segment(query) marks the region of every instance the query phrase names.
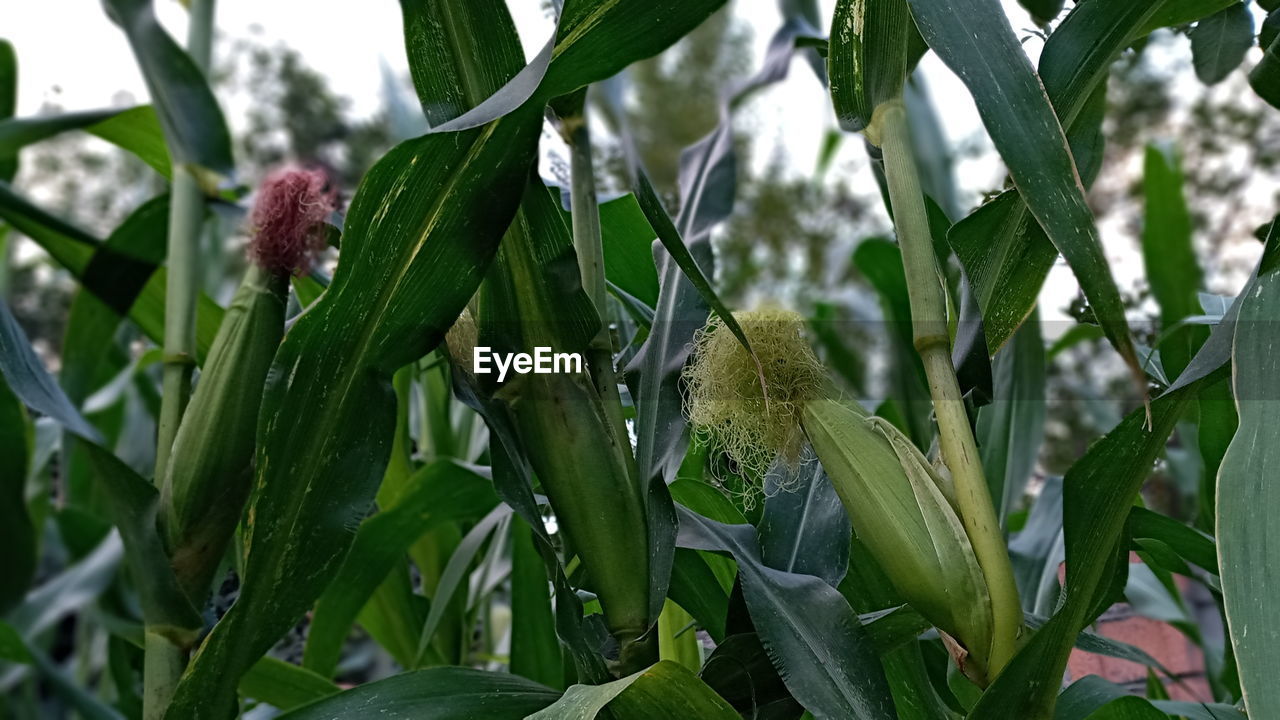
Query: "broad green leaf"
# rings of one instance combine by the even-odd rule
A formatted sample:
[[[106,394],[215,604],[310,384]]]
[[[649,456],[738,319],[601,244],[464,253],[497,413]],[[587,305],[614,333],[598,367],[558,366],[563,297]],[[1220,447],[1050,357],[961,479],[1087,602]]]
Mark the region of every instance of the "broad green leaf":
[[[45,369],[42,362],[31,347],[29,341],[4,301],[0,299],[0,369],[9,390],[28,407],[52,418],[69,430],[91,440],[99,439],[99,433],[84,418]],[[25,473],[20,473],[17,480],[25,480]]]
[[[268,656],[261,659],[244,675],[239,685],[239,691],[242,695],[271,705],[284,711],[337,694],[342,690],[323,676],[299,666]]]
[[[564,676],[562,655],[555,629],[550,587],[542,561],[538,554],[531,529],[523,519],[514,517],[511,524],[512,573],[511,578],[511,607],[512,619],[509,668],[512,673],[554,688],[564,687]]]
[[[1096,720],[1144,720],[1148,718],[1163,720],[1171,715],[1183,717],[1189,720],[1243,720],[1245,716],[1232,706],[1219,703],[1209,703],[1153,701],[1131,695],[1123,688],[1096,675],[1089,675],[1075,682],[1063,692],[1055,720],[1082,720],[1089,718]]]
[[[0,376],[0,458],[4,458],[6,470],[0,478],[0,551],[6,571],[0,577],[0,616],[20,602],[35,576],[37,547],[35,531],[27,506],[25,489],[31,452],[32,432],[23,404],[10,388],[5,378]]]
[[[514,675],[457,667],[444,667],[402,673],[379,681],[364,684],[332,696],[299,707],[278,717],[282,720],[329,720],[346,717],[414,718],[418,720],[458,720],[462,718],[483,718],[487,720],[519,720],[548,706],[560,696],[558,692]]]
[[[192,58],[180,47],[160,24],[155,15],[152,0],[104,0],[108,14],[126,35],[141,70],[174,161],[204,168],[226,177],[233,172],[231,138],[220,109],[201,71]]]
[[[833,17],[828,59],[831,98],[840,126],[847,131],[861,131],[871,125],[874,110],[882,103],[900,97],[908,77],[926,48],[915,26],[906,0],[838,0]]]
[[[1280,705],[1280,686],[1274,681],[1280,671],[1280,604],[1277,600],[1280,574],[1273,560],[1280,547],[1279,539],[1270,529],[1280,494],[1273,480],[1280,465],[1277,431],[1280,426],[1280,399],[1275,392],[1275,378],[1280,370],[1280,327],[1275,320],[1280,310],[1280,271],[1261,274],[1253,288],[1243,293],[1232,353],[1233,387],[1240,424],[1219,469],[1216,523],[1224,604],[1246,707],[1251,715],[1263,716]]]
[[[718,643],[698,676],[719,695],[740,712],[751,718],[752,711],[758,711],[775,703],[781,704],[788,703],[793,708],[792,717],[800,713],[800,707],[790,695],[759,639],[756,633],[739,633],[731,636]]]
[[[163,247],[164,235],[156,235],[165,226],[167,213],[158,198],[142,205],[114,231],[106,244],[90,234],[43,211],[15,192],[8,184],[0,183],[0,217],[38,244],[60,265],[65,268],[99,299],[119,312],[126,312],[143,333],[158,345],[163,339],[163,316],[167,269],[155,267],[157,259],[151,253],[158,247]],[[222,307],[202,293],[197,304],[197,360],[202,361],[214,339],[223,314]]]
[[[1175,151],[1148,145],[1145,153],[1143,182],[1145,205],[1142,239],[1144,263],[1151,290],[1160,308],[1161,339],[1158,345],[1162,364],[1168,377],[1177,377],[1207,336],[1207,330],[1200,326],[1177,326],[1186,317],[1199,313],[1200,305],[1196,292],[1202,285],[1202,274],[1192,244],[1192,221],[1182,192],[1183,178],[1180,159]]]
[[[1009,513],[1015,511],[1034,470],[1044,438],[1046,414],[1046,361],[1038,314],[1034,310],[1006,346],[996,353],[992,367],[994,395],[992,403],[979,409],[975,432],[983,467],[1002,524],[1006,524]]]
[[[763,560],[766,565],[785,572],[817,576],[833,587],[837,586],[847,570],[851,529],[846,511],[830,480],[819,463],[811,459],[793,468],[784,461],[776,462],[766,478],[764,512],[759,524],[759,541]]]
[[[656,307],[659,296],[659,282],[653,254],[653,243],[657,237],[633,196],[629,194],[600,204],[599,208],[606,279],[651,308]]]
[[[524,56],[514,24],[504,2],[492,0],[465,2],[418,0],[401,0],[406,51],[409,57],[412,79],[428,123],[434,127],[456,118],[477,105],[520,71]]]
[[[451,460],[442,460],[418,470],[408,481],[397,502],[362,523],[349,552],[333,581],[316,603],[308,633],[303,665],[325,677],[333,673],[352,623],[378,587],[419,537],[441,523],[480,517],[496,504],[491,483]]]
[[[605,716],[621,720],[664,720],[668,718],[696,718],[710,720],[733,720],[739,716],[724,699],[717,695],[703,682],[680,664],[663,660],[647,669],[616,681],[596,686],[572,685],[559,701],[530,716],[527,720],[592,720],[607,712]]]
[[[1253,17],[1244,2],[1236,2],[1228,7],[1199,21],[1190,33],[1193,64],[1197,77],[1208,86],[1221,81],[1242,62],[1254,39]]]
[[[155,109],[150,104],[125,110],[85,128],[86,131],[118,146],[132,153],[166,178],[171,177],[172,169],[168,147]]]
[[[1136,39],[1159,27],[1193,20],[1217,9],[1200,0],[1175,0],[1169,3],[1079,2],[1046,41],[1038,66],[1044,89],[1071,142],[1076,159],[1084,171],[1083,145],[1096,130],[1097,121],[1086,112],[1092,100],[1100,97],[1111,62]],[[982,313],[986,343],[991,353],[1000,348],[1035,305],[1036,299],[1057,253],[1041,226],[1033,219],[1017,187],[984,204],[953,228],[948,239],[967,274]],[[1159,12],[1178,2],[1185,6],[1171,16]]]
[[[724,525],[681,507],[677,507],[680,518],[679,546],[731,554],[738,563],[744,596],[757,632],[793,696],[818,718],[895,718],[894,703],[873,645],[846,600],[833,588],[816,577],[778,571],[763,564],[753,528],[748,525]]]
[[[1035,70],[1031,67],[998,2],[994,0],[968,0],[946,3],[935,0],[911,0],[912,13],[923,37],[946,64],[960,75],[977,103],[981,118],[1030,212],[1071,267],[1095,315],[1109,339],[1136,375],[1140,366],[1125,317],[1123,304],[1106,259],[1064,131]]]
[[[1128,523],[1129,533],[1140,548],[1146,539],[1158,541],[1172,550],[1187,562],[1192,563],[1213,574],[1218,575],[1217,545],[1214,538],[1199,531],[1171,517],[1140,507],[1135,507],[1130,510]],[[1203,391],[1199,402],[1204,402]]]

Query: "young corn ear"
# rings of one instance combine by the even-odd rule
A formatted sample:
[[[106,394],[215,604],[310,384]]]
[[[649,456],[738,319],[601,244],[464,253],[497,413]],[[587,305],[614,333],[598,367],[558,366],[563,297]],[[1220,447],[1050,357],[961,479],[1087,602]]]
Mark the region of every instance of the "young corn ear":
[[[955,641],[954,651],[966,674],[984,683],[992,636],[992,611],[987,585],[957,508],[956,491],[949,477],[938,473],[923,454],[893,424],[870,415],[854,403],[835,400],[831,384],[804,337],[804,319],[796,313],[770,310],[735,314],[764,369],[770,396],[766,404],[748,354],[720,324],[712,320],[699,336],[694,360],[686,370],[688,416],[696,431],[741,467],[760,467],[779,457],[796,462],[795,437],[807,438],[839,494],[855,530],[901,594],[924,617]]]
[[[985,677],[985,662],[992,638],[992,617],[985,579],[955,508],[951,490],[920,451],[891,423],[867,414],[857,406],[823,398],[806,404],[803,425],[811,444],[847,510],[855,530],[903,597],[931,623],[955,639],[968,652],[968,658],[959,658],[966,673],[979,678]]]
[[[322,172],[286,167],[267,176],[250,217],[253,233],[248,250],[249,266],[216,335],[190,403],[175,437],[170,458],[161,480],[161,524],[175,573],[187,596],[200,605],[243,510],[249,491],[259,408],[266,377],[284,331],[285,309],[290,275],[305,268],[322,241],[321,222],[334,209],[335,199]]]

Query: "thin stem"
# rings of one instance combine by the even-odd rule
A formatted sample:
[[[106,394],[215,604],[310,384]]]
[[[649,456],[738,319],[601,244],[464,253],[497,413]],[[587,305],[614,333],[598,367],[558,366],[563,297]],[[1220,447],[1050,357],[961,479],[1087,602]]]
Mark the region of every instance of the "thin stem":
[[[887,183],[906,276],[913,323],[914,344],[924,363],[938,427],[941,455],[954,480],[962,522],[986,580],[992,604],[993,635],[987,666],[992,677],[998,674],[1014,654],[1022,627],[1022,614],[1011,564],[991,497],[950,356],[946,301],[933,249],[921,187],[913,157],[905,107],[899,99],[878,107],[873,122],[882,143]]]
[[[198,181],[190,168],[176,163],[173,169],[168,237],[167,269],[161,410],[158,417],[155,476],[158,482],[164,477],[180,422],[189,400],[196,353],[196,300],[198,296],[199,241],[204,215],[204,201]],[[158,720],[163,717],[186,665],[187,650],[148,628],[145,633],[143,713],[144,720]],[[214,0],[191,0],[188,50],[199,68],[207,73],[211,54]]]
[[[597,310],[602,325],[590,344],[588,361],[596,390],[602,400],[609,423],[620,441],[628,438],[613,360],[613,347],[608,321],[608,302],[605,278],[602,232],[594,178],[593,157],[585,107],[579,113],[563,118],[563,135],[570,148],[571,164],[571,210],[574,249],[578,259],[583,288]]]

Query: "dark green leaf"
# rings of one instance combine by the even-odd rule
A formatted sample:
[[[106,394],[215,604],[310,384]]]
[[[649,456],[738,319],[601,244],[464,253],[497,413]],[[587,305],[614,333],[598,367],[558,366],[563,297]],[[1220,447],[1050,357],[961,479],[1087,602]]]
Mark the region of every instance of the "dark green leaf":
[[[349,552],[333,581],[316,602],[307,638],[303,665],[323,676],[330,676],[336,667],[344,641],[357,615],[378,587],[419,537],[443,522],[479,518],[497,503],[490,482],[451,460],[441,460],[424,467],[411,476],[396,503],[362,523]]]
[[[967,0],[945,3],[934,0],[911,0],[912,13],[923,37],[948,66],[959,74],[978,105],[979,113],[1032,215],[1072,268],[1095,315],[1113,345],[1136,375],[1139,366],[1119,292],[1112,277],[1065,135],[1039,77],[1029,63],[998,2],[994,0]]]
[[[1197,314],[1201,308],[1196,292],[1202,285],[1202,275],[1192,244],[1192,222],[1182,191],[1183,179],[1180,160],[1176,152],[1148,145],[1145,155],[1143,180],[1145,207],[1142,239],[1144,263],[1151,290],[1160,308],[1161,339],[1158,346],[1163,367],[1170,378],[1180,374],[1209,333],[1203,326],[1177,326],[1186,317]]]
[[[35,576],[37,547],[35,531],[28,511],[25,492],[32,445],[32,430],[22,403],[12,391],[4,377],[0,377],[0,458],[4,458],[6,470],[0,478],[0,551],[6,570],[0,577],[0,616],[21,601]]]
[[[1144,538],[1158,541],[1177,553],[1183,560],[1194,564],[1214,574],[1218,574],[1217,548],[1214,538],[1203,533],[1175,519],[1141,507],[1133,507],[1129,513],[1129,532],[1140,546]]]
[[[239,686],[240,693],[247,697],[266,703],[284,711],[339,693],[340,688],[321,675],[272,657],[263,657],[243,677]]]
[[[327,720],[343,717],[413,718],[417,720],[459,720],[463,718],[483,718],[487,720],[518,720],[547,706],[557,699],[559,692],[513,675],[456,667],[444,667],[404,673],[360,686],[298,708],[279,716],[282,720]]]
[[[1280,35],[1277,35],[1266,48],[1262,58],[1249,73],[1249,83],[1259,97],[1274,107],[1280,108]]]
[[[782,572],[762,564],[754,529],[747,525],[724,525],[678,506],[680,521],[679,546],[728,553],[737,560],[745,599],[760,638],[792,694],[818,718],[895,718],[894,705],[877,656],[867,634],[845,599],[834,589],[816,577]]]
[[[1198,78],[1207,85],[1213,85],[1221,81],[1242,62],[1254,39],[1253,18],[1244,2],[1237,2],[1232,5],[1199,21],[1190,33],[1193,64]]]
[[[591,720],[598,717],[608,707],[608,716],[620,720],[666,720],[670,718],[695,718],[711,720],[734,720],[739,717],[726,702],[687,669],[675,662],[663,661],[647,669],[616,681],[596,686],[574,685],[554,704],[530,716],[527,720]]]
[[[1019,0],[1020,3],[1038,24],[1045,25],[1057,17],[1062,10],[1064,4],[1064,0]]]
[[[1038,314],[1034,312],[1015,333],[1011,342],[997,352],[992,366],[994,395],[992,403],[980,409],[975,431],[982,462],[1001,523],[1006,525],[1009,513],[1016,509],[1035,467],[1044,438],[1044,427],[1046,414],[1045,377],[1046,370],[1045,355]]]
[[[230,175],[233,171],[231,139],[220,109],[201,71],[192,58],[178,45],[157,20],[151,0],[104,0],[109,15],[125,33],[145,80],[171,153],[176,162],[201,167],[222,175]]]
[[[0,299],[0,370],[10,390],[27,406],[54,419],[67,429],[87,439],[96,440],[100,438],[99,433],[86,421],[45,369],[42,362],[31,347],[29,341],[4,301]],[[24,472],[19,479],[25,479]]]
[[[817,576],[833,587],[837,586],[846,572],[851,531],[848,516],[830,480],[818,462],[811,460],[793,468],[783,461],[775,463],[766,479],[764,512],[759,524],[759,541],[765,565],[786,572]]]
[[[1274,681],[1280,671],[1280,628],[1276,623],[1280,608],[1277,601],[1280,573],[1273,560],[1280,549],[1280,538],[1270,531],[1280,494],[1274,480],[1280,464],[1280,404],[1274,379],[1280,371],[1280,329],[1275,321],[1280,309],[1280,272],[1263,273],[1242,295],[1232,355],[1233,387],[1240,425],[1220,465],[1218,480],[1217,529],[1224,603],[1246,707],[1250,714],[1261,716],[1280,705],[1280,686]]]

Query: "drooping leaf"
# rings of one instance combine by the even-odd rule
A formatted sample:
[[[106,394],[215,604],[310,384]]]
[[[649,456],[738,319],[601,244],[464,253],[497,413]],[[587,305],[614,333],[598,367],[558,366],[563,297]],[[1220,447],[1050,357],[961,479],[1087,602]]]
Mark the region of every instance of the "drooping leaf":
[[[1280,705],[1280,687],[1274,681],[1280,671],[1280,605],[1277,601],[1280,575],[1273,560],[1280,547],[1274,532],[1268,530],[1275,521],[1272,511],[1280,500],[1280,494],[1273,480],[1280,465],[1280,444],[1276,443],[1280,420],[1280,397],[1276,393],[1274,380],[1280,369],[1280,328],[1275,321],[1280,308],[1280,272],[1265,273],[1242,296],[1232,355],[1233,387],[1240,424],[1218,471],[1217,531],[1224,605],[1246,707],[1250,715],[1263,715]]]
[[[619,680],[596,686],[572,685],[560,700],[538,712],[529,716],[528,720],[592,720],[607,711],[607,716],[621,720],[664,720],[668,718],[705,718],[709,720],[732,720],[738,716],[727,703],[687,669],[672,661],[662,661],[644,670]]]
[[[366,684],[302,706],[280,716],[281,720],[328,720],[339,717],[360,717],[415,718],[419,720],[456,720],[460,718],[481,718],[496,720],[519,720],[549,705],[559,697],[558,692],[514,675],[457,667],[442,667],[404,673]]]
[[[109,16],[121,28],[129,42],[142,73],[170,150],[176,162],[201,167],[225,176],[234,171],[230,135],[217,102],[209,88],[204,75],[191,57],[171,37],[156,18],[151,0],[104,0]]]
[[[959,74],[977,103],[980,116],[1031,214],[1072,268],[1081,287],[1107,337],[1136,375],[1139,365],[1117,287],[1102,250],[1100,239],[1064,132],[1045,89],[1014,34],[998,2],[991,0],[968,0],[946,3],[935,0],[911,0],[912,14],[923,37],[946,64]]]
[[[680,529],[678,543],[681,547],[729,553],[738,563],[744,596],[757,632],[793,696],[818,718],[894,718],[894,705],[877,656],[867,634],[845,599],[833,588],[816,577],[778,571],[763,564],[754,531],[749,525],[725,525],[678,506]]]
[[[101,436],[83,417],[46,370],[6,303],[0,299],[0,371],[3,375],[9,390],[28,407],[54,419],[69,430],[91,440],[98,440]],[[20,479],[25,478],[25,473],[21,473]]]
[[[1237,2],[1199,21],[1190,33],[1193,64],[1197,77],[1208,86],[1221,81],[1242,62],[1254,39],[1253,17],[1244,2]]]

